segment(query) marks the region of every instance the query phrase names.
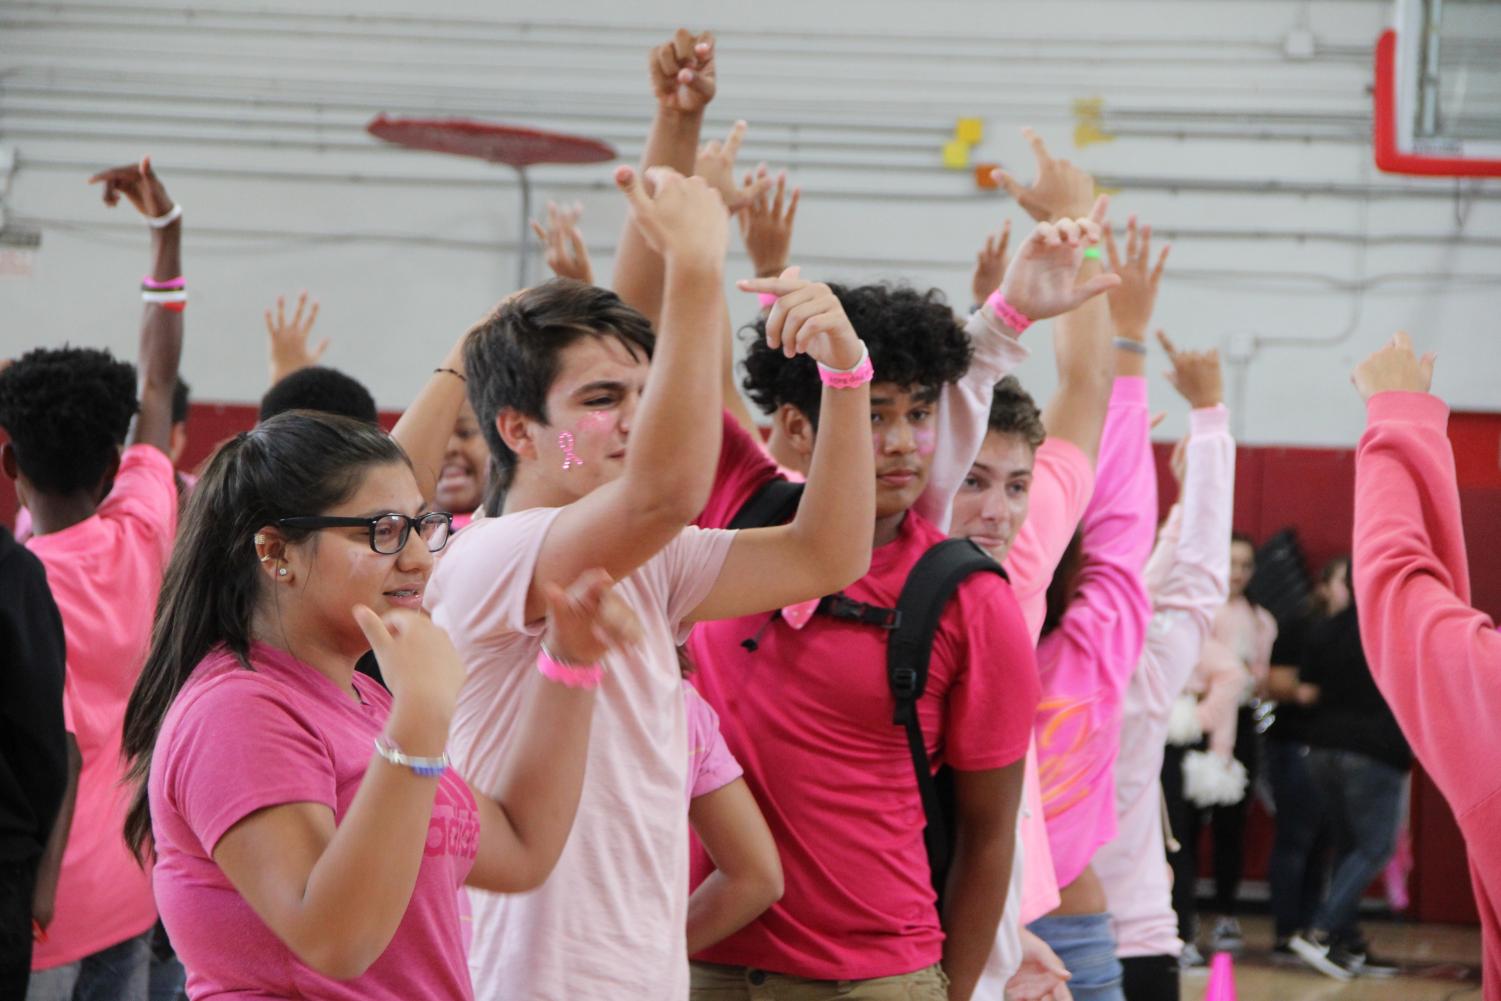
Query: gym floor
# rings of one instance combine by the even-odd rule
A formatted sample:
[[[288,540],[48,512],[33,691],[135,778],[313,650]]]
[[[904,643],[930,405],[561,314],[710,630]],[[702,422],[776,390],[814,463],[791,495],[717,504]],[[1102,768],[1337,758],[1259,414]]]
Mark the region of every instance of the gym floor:
[[[1234,965],[1237,1001],[1456,1001],[1480,1001],[1480,932],[1474,927],[1365,921],[1363,926],[1376,956],[1399,963],[1403,974],[1393,979],[1360,978],[1343,984],[1304,967],[1274,966],[1271,958],[1272,932],[1270,919],[1264,916],[1242,917],[1246,945]],[[1207,970],[1184,974],[1182,981],[1181,1001],[1202,1001],[1209,977]]]

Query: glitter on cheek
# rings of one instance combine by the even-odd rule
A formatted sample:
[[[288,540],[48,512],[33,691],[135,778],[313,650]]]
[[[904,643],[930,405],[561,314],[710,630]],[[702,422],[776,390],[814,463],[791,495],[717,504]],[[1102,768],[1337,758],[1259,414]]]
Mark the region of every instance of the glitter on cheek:
[[[573,433],[568,431],[563,431],[558,434],[558,445],[563,454],[562,468],[566,471],[576,466],[583,466],[583,460],[574,451],[575,437]]]
[[[579,419],[575,427],[580,434],[593,434],[608,431],[612,422],[611,415],[603,411],[594,411]]]
[[[924,455],[932,455],[936,448],[936,432],[930,428],[923,428],[914,432],[914,439],[918,453]]]

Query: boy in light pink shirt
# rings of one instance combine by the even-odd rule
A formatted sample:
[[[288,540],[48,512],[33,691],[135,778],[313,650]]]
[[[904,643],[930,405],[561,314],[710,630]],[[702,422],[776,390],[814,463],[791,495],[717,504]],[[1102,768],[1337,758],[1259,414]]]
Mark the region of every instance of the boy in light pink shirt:
[[[1183,491],[1164,525],[1144,575],[1154,610],[1142,655],[1125,693],[1115,778],[1116,838],[1096,851],[1092,865],[1104,888],[1124,974],[1124,991],[1128,999],[1178,997],[1178,956],[1183,944],[1178,937],[1165,846],[1160,776],[1169,714],[1197,661],[1214,613],[1225,597],[1234,472],[1234,443],[1229,434],[1216,353],[1178,352],[1165,343],[1174,366],[1172,380],[1191,405],[1189,437],[1175,451],[1172,465]]]
[[[121,835],[127,801],[120,750],[125,705],[146,653],[155,601],[176,528],[177,490],[168,451],[172,435],[172,399],[182,338],[182,311],[148,296],[141,327],[139,405],[135,369],[99,350],[72,348],[33,350],[0,374],[0,423],[12,439],[0,449],[0,460],[32,515],[34,532],[27,545],[43,561],[62,617],[67,647],[67,710],[82,759],[71,830],[54,829],[53,851],[65,846],[54,902],[47,901],[42,913],[55,915],[34,952],[29,998],[67,997],[76,988],[103,998],[145,990],[148,932],[156,918],[148,873],[134,861]],[[150,282],[171,285],[180,277],[180,215],[147,160],[96,175],[111,207],[124,195],[152,224]]]
[[[1400,333],[1355,369],[1354,381],[1368,408],[1368,427],[1357,448],[1353,569],[1362,643],[1376,682],[1415,753],[1451,805],[1465,838],[1482,930],[1483,964],[1482,988],[1486,1001],[1501,999],[1501,842],[1501,759],[1490,736],[1501,713],[1501,638],[1491,617],[1471,607],[1469,576],[1453,452],[1445,433],[1447,407],[1429,392],[1434,356],[1415,357],[1407,334]]]

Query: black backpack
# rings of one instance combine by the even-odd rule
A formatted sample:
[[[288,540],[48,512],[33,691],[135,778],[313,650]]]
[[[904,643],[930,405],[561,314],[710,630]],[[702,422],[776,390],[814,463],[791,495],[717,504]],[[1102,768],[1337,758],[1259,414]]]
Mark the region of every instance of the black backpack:
[[[895,608],[870,605],[839,594],[823,597],[816,613],[885,629],[888,633],[887,677],[894,704],[893,724],[904,727],[925,817],[924,839],[933,885],[941,904],[953,852],[955,802],[951,770],[946,766],[934,773],[929,760],[916,706],[925,691],[933,643],[945,607],[960,583],[975,573],[988,572],[1009,579],[1000,564],[968,539],[947,539],[929,548],[908,573]],[[784,523],[794,517],[804,486],[775,478],[747,501],[728,526],[732,529],[755,528]],[[743,644],[753,653],[757,646],[754,636]]]

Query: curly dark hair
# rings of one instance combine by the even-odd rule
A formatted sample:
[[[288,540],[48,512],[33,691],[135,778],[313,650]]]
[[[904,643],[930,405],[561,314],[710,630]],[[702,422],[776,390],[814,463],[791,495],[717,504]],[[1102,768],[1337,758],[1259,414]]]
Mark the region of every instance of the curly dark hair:
[[[125,442],[131,420],[138,411],[135,366],[114,358],[106,349],[68,347],[33,349],[0,373],[0,425],[9,434],[20,470],[41,492],[65,494],[97,486],[117,456],[118,447]]]
[[[936,391],[962,377],[969,367],[973,351],[968,337],[939,289],[920,292],[908,286],[879,284],[851,288],[831,283],[830,287],[842,305],[855,330],[868,347],[877,382],[893,383],[906,389]],[[791,404],[817,425],[822,389],[815,362],[804,354],[789,360],[765,344],[765,315],[753,325],[756,336],[747,353],[743,385],[756,405],[768,414],[785,404]]]
[[[361,382],[336,369],[320,366],[312,366],[299,369],[285,376],[268,389],[261,399],[258,422],[264,422],[277,415],[295,410],[303,410],[343,416],[369,424],[378,424],[378,410],[373,396]]]
[[[1035,450],[1041,446],[1046,439],[1046,432],[1041,417],[1041,412],[1033,398],[1014,375],[1007,375],[995,385],[988,421],[988,430],[994,432],[1019,435]]]
[[[469,399],[495,462],[491,487],[487,492],[487,510],[494,507],[493,498],[511,485],[518,457],[503,441],[495,424],[500,411],[511,408],[527,418],[547,422],[546,397],[560,369],[560,356],[567,347],[586,337],[618,339],[633,356],[650,360],[656,339],[648,319],[609,290],[570,279],[556,278],[529,289],[501,303],[469,331],[463,347]]]

